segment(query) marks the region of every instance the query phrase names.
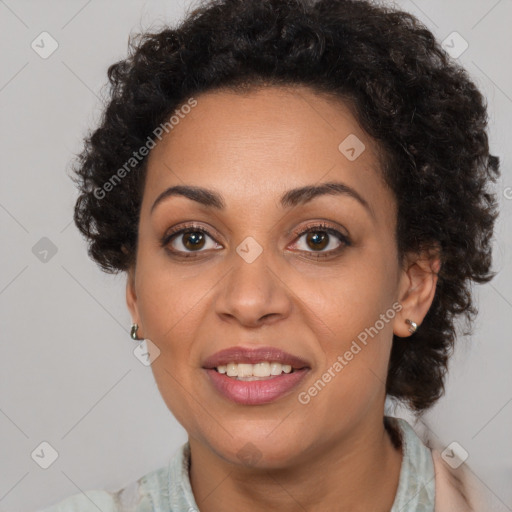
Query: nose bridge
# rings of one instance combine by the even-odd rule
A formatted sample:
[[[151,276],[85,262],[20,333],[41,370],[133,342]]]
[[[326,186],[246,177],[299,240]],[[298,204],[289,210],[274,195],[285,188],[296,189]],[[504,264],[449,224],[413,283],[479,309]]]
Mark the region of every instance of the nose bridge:
[[[272,250],[264,247],[253,236],[248,236],[236,247],[231,256],[231,269],[223,290],[217,302],[217,309],[219,314],[235,316],[242,323],[255,323],[265,316],[286,314],[289,307],[288,295],[285,287],[278,277],[278,272],[273,263]]]

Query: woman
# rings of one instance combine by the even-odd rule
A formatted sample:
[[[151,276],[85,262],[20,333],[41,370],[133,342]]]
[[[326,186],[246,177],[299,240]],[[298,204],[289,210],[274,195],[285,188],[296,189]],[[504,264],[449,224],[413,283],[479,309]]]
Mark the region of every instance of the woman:
[[[88,240],[90,256],[107,272],[127,272],[126,301],[133,319],[132,339],[144,341],[158,387],[167,406],[188,433],[188,440],[166,465],[115,492],[97,491],[74,495],[45,510],[160,511],[282,510],[390,511],[479,510],[480,502],[461,464],[452,470],[437,451],[424,444],[405,420],[384,415],[385,397],[407,405],[418,417],[442,396],[447,363],[455,340],[454,321],[463,314],[469,322],[476,313],[470,291],[471,282],[485,283],[491,279],[491,239],[497,214],[496,199],[486,186],[499,175],[499,159],[489,154],[484,98],[462,69],[450,60],[429,31],[411,15],[362,1],[330,0],[216,0],[192,12],[179,27],[141,36],[128,58],[109,67],[111,97],[100,126],[91,135],[74,171],[81,193],[75,209],[75,223]]]

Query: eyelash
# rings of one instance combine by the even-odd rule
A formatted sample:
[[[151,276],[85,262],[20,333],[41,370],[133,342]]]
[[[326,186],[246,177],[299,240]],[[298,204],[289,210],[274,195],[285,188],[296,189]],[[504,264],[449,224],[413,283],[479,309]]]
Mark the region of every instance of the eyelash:
[[[327,224],[323,223],[318,223],[313,225],[309,226],[302,230],[295,231],[293,234],[295,237],[300,239],[303,235],[313,232],[327,233],[336,237],[342,242],[341,247],[325,252],[311,252],[315,259],[320,259],[335,255],[342,251],[345,247],[351,245],[350,239],[339,231]],[[161,246],[167,250],[173,256],[186,259],[195,257],[203,251],[177,251],[167,247],[173,239],[185,234],[198,232],[206,235],[217,243],[211,234],[205,228],[193,224],[173,229],[162,238],[160,242]]]

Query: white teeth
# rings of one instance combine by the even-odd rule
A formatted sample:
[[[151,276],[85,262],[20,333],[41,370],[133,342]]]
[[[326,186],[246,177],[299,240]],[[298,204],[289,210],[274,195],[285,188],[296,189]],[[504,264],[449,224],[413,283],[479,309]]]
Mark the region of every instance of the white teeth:
[[[238,374],[238,364],[234,363],[230,363],[228,364],[227,365],[227,376],[237,376]]]
[[[252,372],[253,372],[253,365],[251,364],[238,364],[237,376],[240,377],[247,377],[254,376]]]
[[[270,375],[271,373],[271,364],[268,362],[261,362],[250,366],[252,366],[252,372],[253,376],[260,377],[265,377]]]
[[[273,375],[278,375],[280,374],[282,370],[282,366],[281,364],[276,362],[272,362],[270,366],[270,374]]]
[[[254,364],[240,363],[229,363],[226,365],[221,365],[216,368],[219,373],[226,374],[230,377],[266,377],[280,375],[283,373],[291,373],[292,369],[291,365],[284,364],[284,365],[278,362],[271,362],[265,361]]]

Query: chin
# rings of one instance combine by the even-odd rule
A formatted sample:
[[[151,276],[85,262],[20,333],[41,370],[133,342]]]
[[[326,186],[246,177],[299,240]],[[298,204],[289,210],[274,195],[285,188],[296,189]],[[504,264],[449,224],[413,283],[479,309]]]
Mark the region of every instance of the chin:
[[[293,442],[289,436],[287,444],[283,438],[277,438],[271,439],[264,434],[260,436],[250,435],[242,436],[238,433],[235,439],[230,439],[227,445],[217,446],[215,449],[216,453],[230,463],[247,467],[266,469],[272,469],[283,468],[289,466],[297,455],[297,447],[298,443]]]

